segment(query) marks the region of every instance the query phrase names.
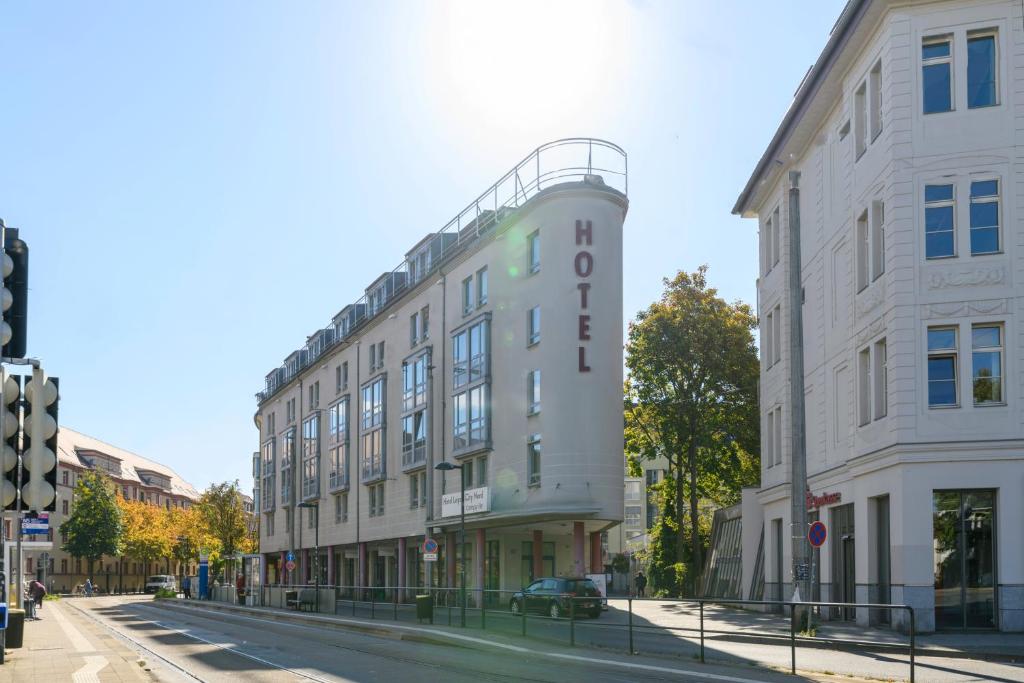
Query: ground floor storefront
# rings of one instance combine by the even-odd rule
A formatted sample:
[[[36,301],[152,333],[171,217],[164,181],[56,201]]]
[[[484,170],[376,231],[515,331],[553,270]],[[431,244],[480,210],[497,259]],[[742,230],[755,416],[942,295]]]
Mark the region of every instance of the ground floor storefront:
[[[874,468],[842,468],[825,475],[811,475],[806,499],[809,523],[820,519],[828,528],[825,542],[811,553],[811,600],[856,603],[906,604],[915,608],[916,626],[920,631],[985,629],[1017,632],[1024,630],[1024,459],[976,457],[969,462],[929,462],[925,456],[914,462],[900,462],[894,455],[892,464],[880,463]],[[745,489],[740,511],[742,516],[742,576],[735,582],[708,582],[713,587],[729,586],[734,597],[770,600],[793,599],[792,547],[795,542],[806,542],[807,530],[792,526],[788,485],[768,489]],[[823,610],[822,618],[853,621],[865,625],[906,627],[906,611],[859,608],[834,608]],[[724,572],[708,569],[708,577],[720,577]]]
[[[607,561],[606,538],[591,522],[569,521],[538,524],[527,528],[517,527],[468,528],[460,548],[458,528],[447,527],[431,536],[437,544],[436,561],[424,558],[424,535],[319,547],[319,561],[316,549],[307,547],[290,551],[292,568],[289,572],[289,550],[262,554],[263,585],[319,585],[336,587],[339,597],[343,598],[356,589],[376,589],[387,599],[397,588],[401,599],[410,598],[415,588],[428,587],[446,589],[457,589],[463,576],[471,604],[502,601],[507,593],[518,590],[536,579],[548,577],[580,577],[592,574],[605,575]]]

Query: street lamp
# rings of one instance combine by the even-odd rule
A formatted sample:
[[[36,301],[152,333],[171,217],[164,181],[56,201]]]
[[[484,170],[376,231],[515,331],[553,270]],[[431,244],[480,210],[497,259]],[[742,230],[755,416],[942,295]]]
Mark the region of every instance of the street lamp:
[[[460,602],[460,625],[464,628],[466,624],[465,566],[464,548],[465,544],[465,478],[463,474],[464,466],[445,461],[437,464],[435,470],[445,472],[455,470],[460,470],[460,544],[459,548],[460,566],[459,588]]]
[[[318,613],[319,611],[319,577],[320,573],[319,560],[319,544],[318,540],[319,524],[319,501],[300,502],[297,507],[315,509],[315,530],[314,567],[316,598],[316,607]]]

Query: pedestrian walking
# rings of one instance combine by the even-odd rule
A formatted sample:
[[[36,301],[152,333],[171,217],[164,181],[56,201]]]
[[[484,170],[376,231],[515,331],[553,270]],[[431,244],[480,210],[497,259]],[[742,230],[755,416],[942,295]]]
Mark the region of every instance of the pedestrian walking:
[[[91,578],[87,578],[84,586],[85,596],[88,597],[92,597],[94,588],[93,587],[93,583],[91,582]]]
[[[42,607],[43,599],[47,593],[45,586],[37,580],[32,580],[29,585],[29,593],[36,606],[36,613],[38,614]]]
[[[185,599],[191,599],[191,578],[187,576],[183,578],[182,587]]]
[[[635,578],[636,593],[637,597],[645,597],[645,590],[647,583],[647,578],[644,574],[642,570],[639,570]]]

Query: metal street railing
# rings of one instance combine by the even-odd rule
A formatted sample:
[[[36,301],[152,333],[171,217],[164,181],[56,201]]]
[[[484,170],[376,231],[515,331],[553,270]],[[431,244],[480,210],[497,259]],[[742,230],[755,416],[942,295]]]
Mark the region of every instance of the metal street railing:
[[[439,623],[450,626],[459,624],[458,611],[464,599],[467,613],[467,625],[485,630],[489,628],[526,636],[530,634],[529,623],[534,623],[535,635],[552,636],[550,625],[563,624],[568,643],[575,647],[577,639],[577,624],[583,615],[594,616],[603,598],[565,594],[544,595],[537,605],[524,604],[522,591],[469,588],[425,586],[380,586],[320,585],[322,604],[329,607],[331,613],[372,618],[389,618],[395,621],[416,619],[415,602],[417,596],[430,595],[431,612],[427,623]],[[916,619],[914,608],[908,605],[896,604],[709,599],[676,599],[623,597],[626,607],[626,623],[602,623],[597,620],[588,620],[586,628],[622,632],[623,643],[630,654],[638,654],[635,639],[640,633],[661,632],[674,633],[687,632],[699,639],[699,660],[704,663],[707,637],[735,636],[734,632],[712,631],[706,624],[706,606],[772,608],[789,613],[788,634],[771,634],[790,648],[790,672],[797,673],[797,647],[827,644],[839,647],[851,644],[841,639],[800,636],[799,617],[802,608],[827,608],[900,611],[907,613],[909,667],[911,683],[915,681]],[[692,627],[637,623],[634,603],[668,603],[695,610],[699,618],[696,628]],[[287,609],[286,593],[315,588],[312,584],[262,586],[260,605]],[[560,606],[554,610],[550,606],[556,603]],[[885,647],[901,647],[897,643]]]

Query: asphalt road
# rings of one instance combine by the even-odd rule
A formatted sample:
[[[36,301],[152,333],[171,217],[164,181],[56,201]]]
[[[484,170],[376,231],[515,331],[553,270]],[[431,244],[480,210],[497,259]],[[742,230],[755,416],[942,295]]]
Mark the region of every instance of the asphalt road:
[[[500,651],[487,648],[441,645],[406,639],[277,622],[224,613],[162,608],[147,600],[108,597],[67,602],[69,606],[130,641],[147,660],[160,681],[278,681],[443,681],[447,683],[479,683],[483,681],[530,681],[556,683],[631,681],[714,681],[718,683],[798,682],[810,679],[759,669],[646,660],[576,649],[574,655],[561,658],[542,653]]]

